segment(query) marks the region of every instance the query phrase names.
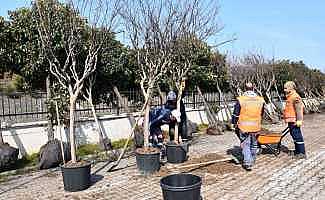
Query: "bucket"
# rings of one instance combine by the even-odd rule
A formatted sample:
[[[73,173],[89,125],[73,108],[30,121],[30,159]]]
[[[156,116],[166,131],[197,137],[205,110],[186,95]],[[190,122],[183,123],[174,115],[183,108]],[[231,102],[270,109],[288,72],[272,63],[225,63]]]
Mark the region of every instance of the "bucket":
[[[90,176],[91,165],[90,163],[86,164],[86,165],[78,167],[67,167],[61,166],[62,176],[63,176],[64,190],[72,192],[79,191],[86,189],[91,185],[91,174]]]
[[[149,174],[154,172],[159,171],[160,167],[160,151],[148,153],[140,153],[136,151],[135,150],[137,167],[139,171],[145,174]]]
[[[160,184],[162,189],[163,197],[164,200],[201,200],[200,191],[202,183],[202,181],[200,177],[195,175],[189,174],[185,174],[181,173],[183,174],[177,174],[171,175],[164,177],[160,180]]]
[[[187,143],[175,144],[174,142],[170,142],[166,144],[166,148],[167,160],[168,163],[182,163],[187,160],[187,153],[189,150],[189,144]]]

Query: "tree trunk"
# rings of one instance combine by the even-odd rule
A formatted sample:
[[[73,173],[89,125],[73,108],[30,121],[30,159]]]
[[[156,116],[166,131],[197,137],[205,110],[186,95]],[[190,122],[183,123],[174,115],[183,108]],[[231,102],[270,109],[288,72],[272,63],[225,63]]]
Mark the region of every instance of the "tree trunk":
[[[149,137],[150,133],[149,128],[149,119],[150,107],[150,103],[151,105],[150,99],[147,99],[148,102],[145,109],[144,120],[144,146],[147,147],[149,146]],[[145,98],[149,98],[151,97],[147,97]]]
[[[92,101],[91,96],[88,100],[89,103],[91,107],[92,112],[94,119],[95,122],[99,133],[99,142],[100,144],[104,149],[105,150],[107,151],[107,149],[106,145],[104,141],[103,131],[101,126],[98,120],[98,118],[96,114],[95,108]]]
[[[71,95],[70,98],[70,110],[69,114],[70,120],[70,126],[69,133],[70,141],[71,157],[71,161],[74,163],[76,163],[76,153],[75,136],[75,125],[74,127],[75,121],[75,114],[76,100],[77,98],[73,95]]]
[[[53,125],[52,121],[53,119],[53,113],[49,112],[48,113],[48,125],[47,129],[48,133],[47,135],[48,137],[48,141],[54,140],[54,136]],[[50,87],[51,87],[50,75],[48,75],[46,79],[46,86],[47,96],[47,100],[49,103],[52,97],[51,91]],[[51,105],[52,104],[48,104],[48,109]]]
[[[58,104],[56,100],[55,104],[56,108],[57,125],[57,127],[58,131],[59,129],[60,143],[62,157],[63,163],[64,165],[66,161],[65,157],[65,153],[63,143],[62,133],[61,130],[61,126],[59,114]]]
[[[159,95],[160,101],[160,105],[163,105],[164,104],[164,100],[166,99],[165,95],[163,94],[159,86],[157,86],[157,88]]]
[[[227,121],[230,121],[231,119],[231,111],[227,103],[225,98],[224,97],[222,92],[219,86],[218,80],[217,82],[217,89],[221,98],[221,99],[223,102],[225,106],[226,110]],[[222,109],[221,110],[222,112]],[[222,114],[223,116],[223,113]]]
[[[174,142],[178,144],[179,142],[179,132],[178,125],[179,127],[177,120],[175,123],[174,138]],[[180,108],[181,96],[181,91],[177,99],[177,106],[176,108],[178,112],[180,112]]]
[[[197,90],[199,95],[202,99],[204,103],[205,108],[207,116],[209,122],[212,126],[217,124],[217,120],[214,116],[214,113],[212,113],[212,110],[206,101],[199,87],[200,86],[197,86]]]
[[[118,97],[119,101],[122,105],[125,110],[126,110],[127,114],[128,117],[132,127],[133,127],[136,121],[129,108],[128,105],[124,104],[122,97],[119,92],[118,88],[115,86],[113,86],[113,90],[117,97]]]

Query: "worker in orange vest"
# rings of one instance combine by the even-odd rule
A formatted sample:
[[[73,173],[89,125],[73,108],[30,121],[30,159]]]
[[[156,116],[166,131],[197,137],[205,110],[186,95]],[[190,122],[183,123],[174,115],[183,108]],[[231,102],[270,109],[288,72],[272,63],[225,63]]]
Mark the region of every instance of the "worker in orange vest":
[[[258,145],[256,136],[261,129],[261,124],[264,107],[265,102],[263,97],[258,96],[253,90],[253,84],[249,82],[250,83],[246,83],[246,87],[247,91],[241,96],[237,98],[237,101],[235,105],[234,110],[232,117],[232,123],[236,128],[237,133],[241,143],[242,153],[244,158],[243,161],[243,168],[248,171],[252,170],[253,163],[255,163]]]
[[[286,123],[288,123],[288,126],[290,130],[290,133],[294,141],[295,146],[294,157],[295,158],[302,159],[300,158],[305,159],[306,157],[304,141],[301,129],[303,118],[303,103],[301,98],[297,92],[296,91],[296,86],[294,82],[293,81],[289,81],[284,84],[284,91],[286,94],[286,101],[285,108],[283,113],[283,117]]]

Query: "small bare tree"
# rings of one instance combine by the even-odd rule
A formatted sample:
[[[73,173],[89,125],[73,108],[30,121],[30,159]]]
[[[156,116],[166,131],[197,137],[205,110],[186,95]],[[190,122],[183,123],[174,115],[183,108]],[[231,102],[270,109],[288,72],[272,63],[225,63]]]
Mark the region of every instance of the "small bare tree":
[[[218,21],[218,7],[214,1],[190,0],[181,0],[177,1],[169,0],[150,0],[146,1],[138,0],[133,1],[126,0],[124,4],[128,7],[121,13],[125,20],[125,26],[131,43],[137,54],[137,59],[140,70],[139,71],[141,88],[146,99],[150,99],[153,89],[162,75],[167,73],[171,81],[178,91],[177,107],[179,108],[182,92],[182,80],[191,68],[196,48],[199,48],[202,43],[213,36],[221,30]],[[148,119],[150,104],[149,102],[145,115],[144,132],[146,144],[149,133],[148,124]],[[178,130],[176,126],[175,130]]]
[[[67,0],[63,10],[60,4],[57,0],[52,0],[46,1],[36,0],[35,4],[37,8],[39,21],[38,30],[42,44],[42,50],[46,54],[51,73],[65,90],[68,91],[70,105],[69,116],[69,132],[72,162],[76,164],[75,127],[75,112],[76,102],[87,80],[96,69],[98,54],[102,48],[102,43],[110,32],[113,27],[117,15],[118,7],[118,1],[112,1],[96,0],[92,1],[82,0]],[[63,42],[65,50],[65,52],[57,52],[58,41]],[[59,60],[58,53],[65,53],[65,60]],[[81,57],[82,49],[85,53],[85,59]],[[58,22],[63,22],[63,24],[58,24]]]
[[[192,68],[193,63],[197,58],[200,51],[203,51],[209,48],[206,44],[208,39],[212,39],[218,33],[222,30],[218,17],[219,7],[216,1],[188,0],[181,0],[179,1],[167,1],[168,10],[170,10],[170,21],[166,24],[168,28],[170,41],[168,41],[170,50],[172,53],[172,63],[169,67],[167,73],[170,85],[174,85],[178,93],[177,100],[177,110],[180,111],[180,104],[184,87],[184,80],[189,72]],[[178,143],[178,123],[176,123],[175,130],[175,142]]]
[[[269,117],[272,121],[277,120],[281,111],[277,108],[271,94],[273,89],[276,88],[277,90],[276,83],[276,78],[274,74],[273,62],[269,60],[266,60],[262,54],[254,53],[250,53],[242,58],[233,59],[231,70],[231,83],[233,88],[237,90],[237,96],[241,95],[242,91],[240,88],[243,88],[246,82],[251,82],[254,84],[256,92],[261,96],[266,97],[266,101],[270,106],[266,110]]]
[[[146,104],[144,119],[144,145],[147,147],[149,143],[148,139],[149,135],[149,118],[150,106],[153,90],[157,82],[166,71],[170,63],[170,53],[168,48],[166,48],[168,30],[163,28],[164,26],[164,22],[169,20],[168,14],[165,13],[164,1],[160,1],[150,0],[146,1],[136,0],[127,0],[123,3],[127,6],[121,13],[124,20],[124,26],[131,44],[136,54],[137,64],[139,68],[138,72],[140,85],[143,94],[145,98]]]
[[[84,98],[88,103],[90,105],[94,120],[97,127],[97,129],[99,137],[99,143],[103,149],[107,152],[107,142],[104,140],[107,138],[104,138],[104,132],[100,123],[98,119],[93,101],[92,90],[95,83],[95,79],[96,79],[95,73],[89,77],[85,88],[85,92],[82,93]]]

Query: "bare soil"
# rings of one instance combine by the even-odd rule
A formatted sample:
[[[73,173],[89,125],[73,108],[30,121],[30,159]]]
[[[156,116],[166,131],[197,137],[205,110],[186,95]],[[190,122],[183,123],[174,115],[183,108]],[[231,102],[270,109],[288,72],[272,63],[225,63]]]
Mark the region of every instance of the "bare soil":
[[[211,135],[221,135],[222,133],[220,129],[220,128],[212,126],[208,127],[206,130],[206,134]]]
[[[136,153],[141,154],[152,154],[159,153],[160,151],[159,149],[151,147],[142,147],[144,148],[139,148],[135,150]]]
[[[78,161],[75,163],[71,161],[68,162],[64,165],[62,166],[65,168],[74,168],[83,167],[90,164],[89,162],[82,160],[80,161]]]
[[[201,174],[205,174],[207,173],[215,175],[221,175],[229,173],[233,173],[238,171],[242,169],[233,163],[231,162],[220,162],[218,163],[210,164],[208,165],[198,166],[186,168],[181,169],[181,172],[185,173],[192,172],[190,173]],[[215,153],[211,153],[200,157],[194,158],[178,166],[182,166],[192,164],[202,163],[215,160],[224,159],[225,157]],[[154,175],[161,177],[166,176],[176,171],[174,170],[178,168],[173,169],[169,169],[165,166],[164,166]]]
[[[204,172],[212,174],[219,174],[219,175],[237,171],[239,169],[234,163],[228,162],[221,162],[217,163],[195,167],[188,169],[189,171],[193,171]],[[198,158],[194,158],[191,160],[182,165],[194,164],[197,163],[202,163],[210,161],[224,159],[225,157],[215,153],[210,153]]]

